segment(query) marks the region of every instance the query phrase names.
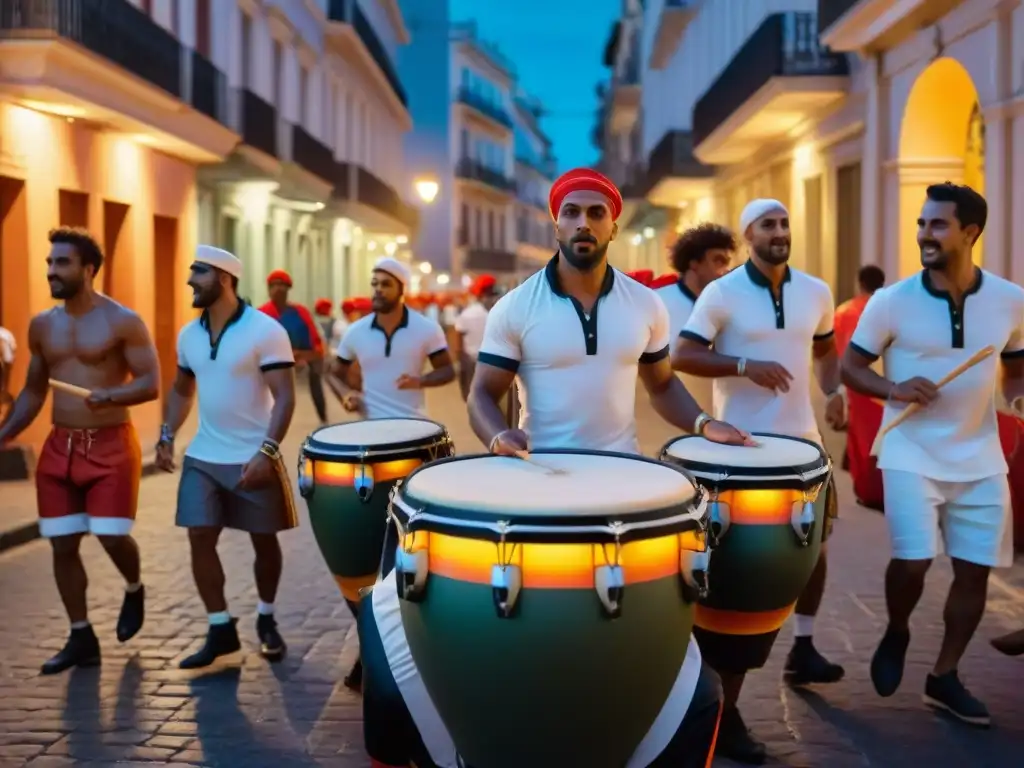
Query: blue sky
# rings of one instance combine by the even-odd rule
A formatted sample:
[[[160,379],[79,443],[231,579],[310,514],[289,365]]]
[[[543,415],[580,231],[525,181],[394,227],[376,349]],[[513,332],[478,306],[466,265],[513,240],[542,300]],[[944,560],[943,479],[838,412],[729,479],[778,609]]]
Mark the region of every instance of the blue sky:
[[[553,142],[561,170],[597,162],[597,152],[589,140],[596,107],[595,86],[609,74],[602,64],[603,52],[611,27],[621,10],[621,0],[451,0],[451,19],[458,21],[476,19],[481,38],[496,44],[516,66],[521,86],[528,92],[541,99],[550,113],[542,123]]]

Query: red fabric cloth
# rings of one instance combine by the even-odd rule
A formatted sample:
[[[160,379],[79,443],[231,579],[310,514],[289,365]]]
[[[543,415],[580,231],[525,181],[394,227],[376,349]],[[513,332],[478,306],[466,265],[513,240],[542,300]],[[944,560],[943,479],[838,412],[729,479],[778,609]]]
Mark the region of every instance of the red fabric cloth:
[[[654,273],[650,270],[638,270],[627,273],[630,277],[644,285],[650,287],[652,282],[654,279]]]
[[[613,182],[601,173],[588,168],[576,168],[565,173],[553,183],[549,193],[549,211],[553,219],[557,219],[562,202],[569,193],[580,191],[589,191],[598,193],[609,199],[613,219],[617,220],[622,213],[623,203],[621,193]]]
[[[302,305],[288,303],[285,311],[293,311],[300,319],[308,331],[312,351],[319,353],[323,353],[323,343],[317,326],[309,310]],[[282,314],[273,303],[269,301],[258,308],[260,311],[281,322],[288,329],[288,324],[282,321]]]
[[[676,283],[681,278],[675,273],[667,273],[654,278],[650,283],[648,287],[656,289]]]
[[[470,293],[474,296],[479,297],[485,293],[493,291],[497,283],[496,278],[488,273],[477,277],[474,281],[470,289]]]
[[[834,320],[835,341],[838,354],[842,356],[851,339],[859,320],[870,297],[866,295],[861,295],[853,298],[840,305],[835,311]]]

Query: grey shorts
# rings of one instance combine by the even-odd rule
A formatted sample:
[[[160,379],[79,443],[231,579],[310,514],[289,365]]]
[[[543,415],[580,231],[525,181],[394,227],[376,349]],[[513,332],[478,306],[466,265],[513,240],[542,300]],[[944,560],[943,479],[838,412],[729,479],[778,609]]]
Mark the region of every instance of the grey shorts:
[[[283,463],[278,462],[278,480],[261,487],[249,490],[238,490],[237,485],[241,475],[243,464],[226,465],[209,463],[186,456],[183,462],[177,502],[176,525],[182,527],[207,527],[230,528],[252,533],[275,533],[297,527],[298,519],[293,493]]]

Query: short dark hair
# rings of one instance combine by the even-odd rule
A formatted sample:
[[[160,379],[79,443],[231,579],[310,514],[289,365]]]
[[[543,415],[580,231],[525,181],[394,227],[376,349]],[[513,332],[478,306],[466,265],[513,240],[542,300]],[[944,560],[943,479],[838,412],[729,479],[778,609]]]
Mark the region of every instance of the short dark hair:
[[[737,243],[734,235],[728,228],[712,223],[703,223],[685,231],[678,239],[671,249],[670,260],[673,267],[678,273],[685,273],[691,264],[702,259],[708,250],[719,249],[731,251],[737,251]]]
[[[862,290],[867,293],[873,293],[883,287],[885,283],[885,273],[880,267],[873,265],[867,265],[860,268],[858,275],[858,283]]]
[[[936,202],[953,203],[955,207],[955,215],[962,228],[975,224],[979,229],[978,238],[984,230],[987,220],[987,203],[984,197],[967,185],[959,185],[947,181],[941,184],[934,184],[927,187],[926,194],[929,199]]]
[[[75,249],[83,266],[91,265],[94,269],[94,275],[100,271],[104,261],[104,257],[101,247],[92,235],[85,229],[76,227],[60,226],[49,231],[48,237],[50,244],[65,244],[72,245]]]

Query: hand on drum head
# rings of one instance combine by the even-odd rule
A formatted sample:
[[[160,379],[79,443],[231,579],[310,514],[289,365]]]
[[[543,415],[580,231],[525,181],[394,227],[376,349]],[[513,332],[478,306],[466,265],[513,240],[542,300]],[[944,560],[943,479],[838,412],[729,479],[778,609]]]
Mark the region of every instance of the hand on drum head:
[[[754,446],[760,445],[747,433],[723,421],[713,420],[706,423],[701,435],[710,441],[724,444]]]
[[[747,361],[743,375],[754,383],[761,387],[785,393],[789,391],[789,384],[793,379],[792,374],[783,366],[777,362],[757,361]]]
[[[939,390],[935,383],[923,377],[915,377],[895,385],[890,392],[889,399],[899,402],[908,403],[916,403],[922,406],[928,405],[939,396]]]
[[[496,455],[511,456],[518,456],[529,448],[529,439],[527,433],[520,429],[509,429],[501,432],[494,439],[490,447],[491,453]]]
[[[349,412],[358,412],[363,410],[364,403],[363,397],[360,393],[347,393],[341,400],[344,409]]]

